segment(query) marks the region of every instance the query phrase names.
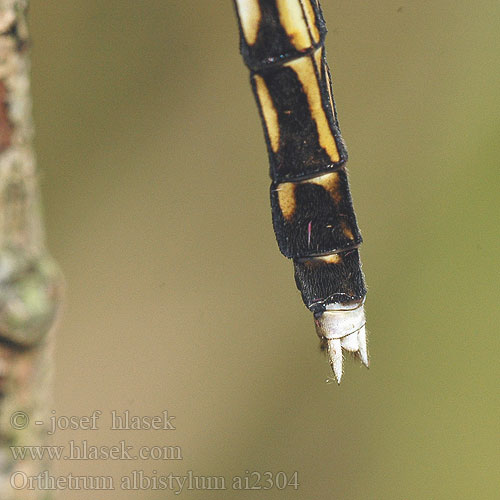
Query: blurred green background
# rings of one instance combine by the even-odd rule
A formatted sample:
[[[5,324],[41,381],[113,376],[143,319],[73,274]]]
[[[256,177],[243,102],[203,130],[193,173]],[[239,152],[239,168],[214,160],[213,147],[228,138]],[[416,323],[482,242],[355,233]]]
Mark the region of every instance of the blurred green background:
[[[500,108],[500,4],[495,0],[378,1],[322,0],[328,27],[327,47],[342,131],[349,150],[352,194],[365,241],[361,251],[369,289],[367,309],[372,364],[369,372],[348,358],[342,386],[326,383],[330,369],[319,349],[311,315],[304,307],[294,283],[292,266],[278,251],[271,224],[267,156],[260,124],[239,49],[236,23],[231,1],[185,0],[80,0],[52,2],[32,0],[30,15],[36,136],[49,246],[65,272],[67,289],[64,313],[58,328],[54,409],[58,415],[87,415],[96,409],[103,411],[100,431],[61,431],[54,437],[57,444],[86,439],[91,444],[180,445],[184,460],[160,462],[93,461],[57,463],[57,475],[114,475],[118,490],[109,492],[62,492],[61,499],[165,499],[175,495],[164,491],[119,491],[119,478],[133,471],[225,476],[227,480],[246,471],[299,472],[298,491],[184,491],[180,497],[199,499],[293,498],[302,499],[495,499],[499,493],[499,403],[498,212]],[[176,432],[109,432],[111,409],[139,415],[158,415],[165,409],[176,416]]]

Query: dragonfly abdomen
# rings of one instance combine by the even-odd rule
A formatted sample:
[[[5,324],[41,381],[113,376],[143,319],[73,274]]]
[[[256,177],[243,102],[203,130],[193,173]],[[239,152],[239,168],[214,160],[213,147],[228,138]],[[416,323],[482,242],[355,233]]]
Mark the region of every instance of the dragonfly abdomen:
[[[327,64],[324,46],[326,28],[319,2],[315,0],[235,0],[240,26],[242,55],[251,73],[250,78],[262,121],[268,150],[271,180],[271,201],[273,225],[280,251],[294,261],[296,282],[306,306],[315,314],[318,335],[329,342],[329,348],[337,351],[330,358],[339,381],[341,373],[342,347],[358,353],[367,364],[366,343],[361,349],[357,334],[364,336],[364,315],[362,308],[366,292],[358,251],[362,240],[352,205],[346,170],[347,152],[340,133],[333,96],[330,71]]]

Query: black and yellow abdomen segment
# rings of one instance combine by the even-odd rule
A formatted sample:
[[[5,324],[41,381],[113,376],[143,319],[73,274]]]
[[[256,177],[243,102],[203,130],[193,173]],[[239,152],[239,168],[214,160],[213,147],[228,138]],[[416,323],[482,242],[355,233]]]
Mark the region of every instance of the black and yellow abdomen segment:
[[[268,149],[271,177],[276,181],[293,180],[337,169],[347,162],[347,153],[337,124],[330,84],[329,73],[323,53],[324,49],[317,49],[316,53],[258,72],[251,73],[252,85],[263,123]]]
[[[301,181],[278,183],[273,183],[271,187],[271,200],[274,229],[281,252],[288,258],[302,258],[310,256],[316,256],[355,248],[361,244],[362,240],[355,218],[345,170],[341,169]]]
[[[305,53],[323,45],[326,32],[326,25],[317,0],[235,0],[240,29],[240,50],[246,65],[252,70],[257,71],[301,57]]]

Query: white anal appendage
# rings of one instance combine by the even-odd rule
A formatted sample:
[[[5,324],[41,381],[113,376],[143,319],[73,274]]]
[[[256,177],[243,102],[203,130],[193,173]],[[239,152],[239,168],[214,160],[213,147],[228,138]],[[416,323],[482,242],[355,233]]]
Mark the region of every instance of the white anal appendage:
[[[340,383],[343,372],[343,350],[357,354],[365,366],[369,366],[367,347],[364,305],[363,303],[346,304],[334,303],[326,306],[325,311],[315,320],[316,326],[316,330],[320,338],[326,339],[328,351],[329,360],[338,383]]]

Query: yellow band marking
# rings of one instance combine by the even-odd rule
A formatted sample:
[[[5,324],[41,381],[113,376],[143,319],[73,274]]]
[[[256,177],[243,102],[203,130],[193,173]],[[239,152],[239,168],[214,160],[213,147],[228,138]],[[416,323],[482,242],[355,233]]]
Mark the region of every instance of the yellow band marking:
[[[341,256],[337,254],[329,254],[331,255],[319,256],[314,258],[314,260],[319,260],[328,263],[339,264],[342,260]]]
[[[304,261],[304,264],[309,267],[316,267],[322,265],[323,263],[330,264],[340,264],[342,261],[342,257],[338,254],[330,254],[328,255],[311,257]]]
[[[289,37],[292,44],[297,50],[302,51],[311,47],[312,43],[307,24],[305,19],[300,0],[276,0],[276,4],[279,12],[280,22]]]
[[[279,205],[283,215],[286,220],[290,220],[294,215],[296,207],[295,189],[297,185],[309,183],[318,185],[324,188],[329,193],[333,200],[337,203],[341,202],[342,197],[338,189],[339,185],[339,176],[338,172],[330,172],[316,177],[296,182],[288,182],[280,183],[277,187]],[[347,232],[352,233],[349,228],[345,228],[344,233],[347,237]]]
[[[254,80],[256,84],[256,88],[258,97],[262,111],[268,135],[273,152],[275,153],[279,150],[280,132],[278,114],[264,79],[260,75],[255,75]]]
[[[332,92],[332,85],[328,65],[325,64],[326,86],[327,84],[328,93],[330,101],[330,103],[332,111],[332,115],[334,115],[335,111],[334,110],[334,104]]]
[[[316,50],[314,54],[314,57],[317,71],[320,79],[322,78],[322,62],[323,52],[323,48],[319,48],[321,49]]]
[[[333,163],[338,162],[340,158],[332,131],[331,131],[327,116],[324,110],[319,85],[314,66],[313,59],[309,57],[303,57],[290,62],[285,65],[293,69],[301,83],[308,100],[310,113],[316,124],[319,138],[319,144],[323,147]]]
[[[342,198],[340,193],[338,189],[339,185],[339,177],[338,172],[332,172],[325,174],[303,181],[304,182],[312,183],[318,185],[322,186],[330,195],[336,203],[340,202]]]
[[[248,45],[252,45],[255,44],[258,35],[259,27],[262,15],[258,0],[236,0],[236,4],[244,36]]]
[[[293,216],[295,212],[296,207],[295,190],[296,183],[292,182],[288,182],[279,184],[277,188],[279,205],[283,215],[286,220],[290,220]]]
[[[315,13],[312,5],[311,0],[301,0],[301,1],[306,19],[307,24],[309,27],[313,40],[316,45],[320,40],[320,33],[317,27]]]
[[[354,236],[351,229],[350,229],[344,221],[342,221],[341,224],[342,229],[344,234],[348,239],[353,240],[354,240]]]

